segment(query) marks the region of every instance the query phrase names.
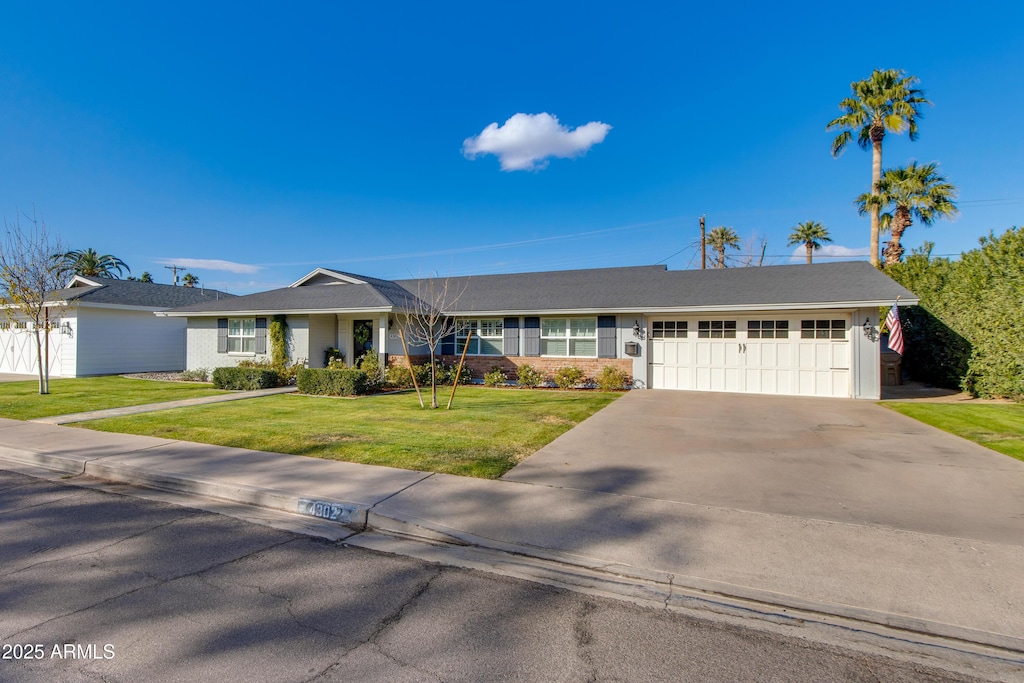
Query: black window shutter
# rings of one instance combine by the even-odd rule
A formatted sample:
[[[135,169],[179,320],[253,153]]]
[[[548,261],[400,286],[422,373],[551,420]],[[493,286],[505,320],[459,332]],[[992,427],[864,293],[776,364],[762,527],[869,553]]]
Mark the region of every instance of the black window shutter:
[[[598,333],[598,358],[612,358],[616,357],[616,320],[615,316],[599,316],[597,321]]]
[[[503,323],[503,354],[506,356],[519,356],[519,319],[516,317],[505,317]]]
[[[523,342],[522,356],[540,356],[540,317],[524,317]]]
[[[228,318],[219,318],[217,321],[217,353],[227,353],[228,331]]]
[[[255,320],[255,352],[258,354],[267,354],[267,317],[257,317]]]

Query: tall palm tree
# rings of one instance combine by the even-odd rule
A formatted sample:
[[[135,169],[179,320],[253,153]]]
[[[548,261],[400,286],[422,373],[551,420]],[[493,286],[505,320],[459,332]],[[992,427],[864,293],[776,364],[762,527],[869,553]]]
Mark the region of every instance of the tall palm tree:
[[[182,279],[182,283],[184,287],[193,288],[199,283],[199,277],[191,273],[186,273]]]
[[[920,109],[923,104],[932,104],[925,98],[922,90],[913,87],[919,80],[913,76],[907,76],[903,70],[875,70],[869,78],[851,84],[852,96],[843,99],[839,106],[843,113],[826,125],[826,130],[840,130],[832,144],[832,155],[837,158],[857,133],[857,144],[863,149],[872,148],[872,176],[871,193],[877,195],[882,169],[882,142],[887,132],[900,133],[907,131],[912,142],[918,138],[917,119],[921,117]],[[871,209],[870,262],[877,267],[879,262],[879,210]]]
[[[716,259],[715,268],[720,269],[725,267],[725,253],[727,248],[739,249],[740,244],[740,240],[738,236],[732,228],[723,226],[719,226],[712,229],[708,232],[706,240],[708,246],[714,250],[717,254]]]
[[[901,242],[902,235],[913,223],[914,218],[927,227],[940,218],[952,219],[958,212],[955,202],[958,193],[957,188],[937,172],[938,163],[919,165],[913,161],[908,167],[887,169],[878,184],[879,194],[864,193],[857,200],[858,210],[862,215],[870,211],[879,212],[886,208],[892,210],[880,215],[880,226],[891,231],[891,238],[885,249],[885,265],[889,266],[899,262],[904,252]]]
[[[797,225],[789,237],[788,246],[792,246],[802,244],[806,247],[806,264],[812,264],[812,252],[821,248],[823,243],[832,241],[828,229],[822,224],[815,221],[807,221]]]
[[[120,259],[108,254],[99,255],[92,247],[84,250],[75,250],[53,256],[68,270],[80,276],[98,276],[119,279],[123,270],[131,272],[129,267]]]

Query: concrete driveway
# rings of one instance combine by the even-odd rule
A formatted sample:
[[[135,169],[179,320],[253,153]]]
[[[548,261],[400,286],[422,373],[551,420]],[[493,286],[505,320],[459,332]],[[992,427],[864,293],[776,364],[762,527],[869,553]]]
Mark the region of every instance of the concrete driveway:
[[[522,462],[503,477],[507,480],[812,519],[881,526],[933,534],[1015,544],[1024,539],[1024,464],[901,415],[869,401],[649,390],[631,392]]]

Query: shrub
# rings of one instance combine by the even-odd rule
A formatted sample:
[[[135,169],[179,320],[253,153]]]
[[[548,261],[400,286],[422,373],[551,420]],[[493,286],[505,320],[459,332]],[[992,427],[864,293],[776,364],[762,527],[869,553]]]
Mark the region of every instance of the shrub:
[[[622,370],[612,366],[604,366],[595,378],[596,383],[601,390],[606,391],[620,391],[626,389],[628,385],[632,383],[632,379],[627,373]]]
[[[574,366],[565,366],[557,369],[553,376],[554,382],[562,389],[571,389],[575,387],[586,380],[586,375],[582,370]]]
[[[253,369],[261,369],[274,371],[278,377],[278,386],[287,386],[295,383],[298,370],[304,366],[304,362],[297,362],[293,364],[286,363],[281,365],[276,364],[270,359],[263,358],[259,360],[243,360],[238,363],[238,367]]]
[[[367,375],[363,370],[355,368],[334,369],[326,368],[319,369],[303,368],[298,372],[297,385],[300,392],[313,395],[347,396],[360,395],[371,393],[367,380]]]
[[[495,365],[489,372],[485,373],[483,382],[487,386],[493,387],[504,386],[506,383],[508,378],[503,369]]]
[[[376,350],[369,350],[360,358],[359,368],[367,375],[367,385],[371,392],[379,390],[385,384],[385,372],[380,362],[379,356]]]
[[[529,364],[524,364],[517,367],[517,374],[518,384],[523,387],[533,388],[539,386],[546,381],[544,374]]]
[[[283,368],[288,366],[287,324],[285,315],[274,315],[271,319],[268,332],[271,350],[271,362],[274,367]]]
[[[327,367],[332,367],[332,361],[339,360],[343,365],[345,362],[345,357],[344,352],[334,347],[327,347],[324,352],[324,365]]]
[[[236,390],[254,390],[270,388],[280,386],[280,378],[277,372],[271,369],[243,367],[220,367],[213,370],[211,379],[215,387],[219,389]]]
[[[407,364],[403,363],[387,367],[386,375],[386,385],[396,388],[412,388],[413,384]],[[438,360],[435,367],[437,385],[451,385],[454,381],[458,366],[457,364],[447,365]],[[420,387],[430,386],[430,367],[429,363],[413,366],[416,374],[416,380]],[[468,366],[464,366],[459,379],[459,384],[468,384],[472,382],[472,374]]]
[[[181,381],[196,382],[205,382],[209,381],[209,369],[205,368],[196,368],[196,369],[181,371],[180,378]]]

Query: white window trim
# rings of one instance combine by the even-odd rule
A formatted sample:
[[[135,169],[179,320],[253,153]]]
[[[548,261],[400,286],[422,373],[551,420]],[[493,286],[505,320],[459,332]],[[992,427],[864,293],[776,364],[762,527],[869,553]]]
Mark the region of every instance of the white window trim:
[[[468,330],[472,328],[473,334],[469,350],[465,355],[470,356],[499,357],[503,355],[504,323],[502,318],[461,319],[457,322],[455,351],[457,355],[460,354],[468,336]],[[482,335],[481,330],[485,321],[496,322],[499,330],[498,335]],[[491,342],[496,342],[499,349],[498,353],[481,353],[481,339]]]
[[[256,331],[256,317],[228,318],[228,328],[227,343],[228,349],[227,354],[235,356],[242,356],[251,357],[256,355],[255,349]],[[236,335],[231,335],[231,327],[232,321],[240,321],[239,328],[243,333]],[[244,339],[253,339],[253,351],[247,351],[241,350],[244,346]],[[252,321],[252,329],[253,331],[251,335],[244,334],[245,325],[245,321]],[[235,351],[231,350],[231,339],[239,339],[239,350]]]
[[[598,338],[597,325],[598,321],[596,316],[553,316],[549,317],[542,317],[540,322],[541,328],[540,344],[543,349],[545,340],[565,341],[566,349],[566,355],[541,354],[541,357],[558,358],[598,358]],[[594,340],[594,355],[571,355],[572,342],[576,340]],[[544,336],[544,324],[546,320],[565,320],[564,336]],[[586,336],[572,334],[572,320],[588,320],[593,321],[594,334]]]

